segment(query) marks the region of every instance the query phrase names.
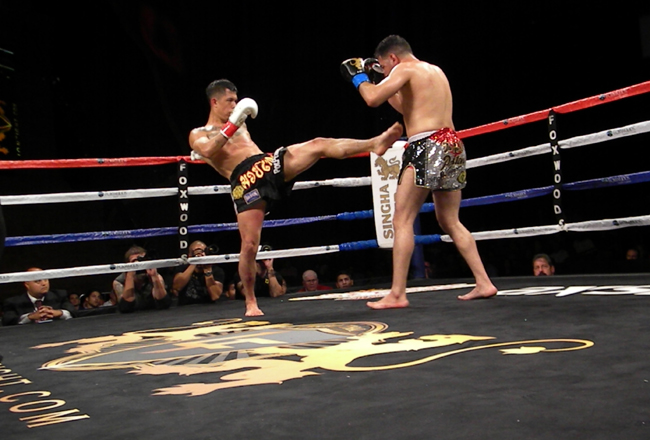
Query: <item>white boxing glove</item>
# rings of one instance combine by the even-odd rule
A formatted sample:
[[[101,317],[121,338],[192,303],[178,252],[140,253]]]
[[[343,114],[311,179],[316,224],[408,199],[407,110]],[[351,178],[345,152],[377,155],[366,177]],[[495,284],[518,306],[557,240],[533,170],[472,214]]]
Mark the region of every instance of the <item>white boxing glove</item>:
[[[204,157],[195,151],[193,149],[191,152],[190,159],[194,161],[197,160],[202,160],[203,158]]]
[[[229,118],[228,122],[223,127],[220,132],[226,139],[230,139],[239,128],[245,121],[248,116],[255,118],[258,112],[258,107],[256,102],[250,98],[244,98],[238,102]]]

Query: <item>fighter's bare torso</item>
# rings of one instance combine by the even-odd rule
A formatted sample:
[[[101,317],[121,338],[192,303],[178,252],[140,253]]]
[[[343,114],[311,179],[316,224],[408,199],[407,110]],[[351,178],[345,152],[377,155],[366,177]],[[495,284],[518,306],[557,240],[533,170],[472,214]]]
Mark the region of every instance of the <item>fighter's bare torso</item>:
[[[200,149],[200,144],[205,144],[219,134],[222,125],[213,124],[196,128],[191,132],[189,141],[194,150],[199,152],[203,156],[205,161],[209,164],[222,176],[229,179],[234,168],[245,159],[254,155],[263,153],[257,145],[253,142],[245,124],[221,147],[209,152],[205,149]]]
[[[408,80],[399,91],[402,113],[408,136],[445,127],[454,129],[452,117],[452,97],[448,81],[443,71],[437,66],[421,61],[400,64],[396,69],[403,68],[408,71]]]

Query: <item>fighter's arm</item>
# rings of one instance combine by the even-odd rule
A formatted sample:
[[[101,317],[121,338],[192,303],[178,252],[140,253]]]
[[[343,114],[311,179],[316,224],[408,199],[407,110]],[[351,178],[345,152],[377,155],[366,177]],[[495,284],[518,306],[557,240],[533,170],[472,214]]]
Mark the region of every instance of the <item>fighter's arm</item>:
[[[245,121],[249,116],[255,118],[258,113],[258,107],[256,102],[250,98],[244,98],[237,103],[228,120],[220,129],[217,134],[213,126],[210,131],[207,127],[198,128],[191,131],[189,138],[189,143],[193,151],[204,157],[212,157],[240,128],[245,125]]]
[[[189,137],[189,144],[193,151],[203,157],[210,157],[217,153],[226,143],[229,139],[216,132],[210,132],[204,127],[191,130]]]
[[[373,107],[377,107],[383,103],[387,102],[401,113],[402,109],[402,103],[400,90],[410,79],[409,69],[401,65],[396,65],[388,76],[384,78],[379,84],[373,84],[369,82],[364,82],[360,84],[358,89],[360,94],[368,106]]]

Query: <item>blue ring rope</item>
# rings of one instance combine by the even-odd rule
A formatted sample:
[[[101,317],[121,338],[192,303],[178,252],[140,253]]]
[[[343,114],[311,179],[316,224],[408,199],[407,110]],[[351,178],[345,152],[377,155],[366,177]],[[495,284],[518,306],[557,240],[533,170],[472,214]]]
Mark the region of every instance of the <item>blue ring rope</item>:
[[[32,236],[14,237],[7,237],[5,241],[6,247],[114,239],[127,239],[174,235],[178,234],[178,227],[140,229],[121,231],[110,231]],[[650,178],[650,171],[642,172],[588,180],[564,184],[563,189],[573,191],[593,189],[649,182]],[[550,194],[553,190],[553,186],[542,187],[469,199],[461,201],[461,207],[477,206],[501,203],[534,198]],[[262,226],[268,228],[335,220],[347,221],[374,218],[374,210],[343,213],[334,215],[265,221]],[[220,223],[216,224],[195,225],[188,228],[190,233],[200,233],[237,230],[237,223]],[[369,249],[378,247],[376,240],[340,244],[340,251]],[[434,236],[422,236],[416,237],[416,244],[428,244],[440,241],[440,235]],[[422,206],[420,213],[434,212],[434,203],[427,203]]]

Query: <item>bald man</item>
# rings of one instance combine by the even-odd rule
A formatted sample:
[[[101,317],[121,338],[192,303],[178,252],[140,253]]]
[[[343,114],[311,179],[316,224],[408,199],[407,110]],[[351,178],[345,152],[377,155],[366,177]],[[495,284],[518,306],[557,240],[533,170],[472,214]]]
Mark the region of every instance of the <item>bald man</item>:
[[[316,272],[312,270],[308,270],[303,273],[302,278],[303,287],[298,292],[309,292],[323,290],[329,290],[333,288],[325,285],[320,285],[319,282],[318,276]]]

